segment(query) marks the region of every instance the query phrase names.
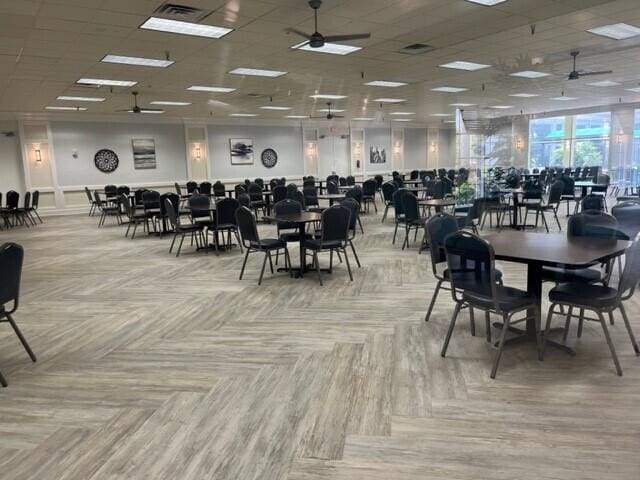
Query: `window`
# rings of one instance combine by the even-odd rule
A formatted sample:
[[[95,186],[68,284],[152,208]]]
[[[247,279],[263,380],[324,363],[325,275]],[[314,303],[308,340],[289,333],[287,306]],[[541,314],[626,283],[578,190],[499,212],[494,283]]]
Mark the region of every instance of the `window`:
[[[543,168],[549,166],[563,165],[565,156],[566,132],[566,117],[554,117],[552,118],[544,118],[532,120],[530,126],[530,151],[529,168]]]
[[[578,115],[574,117],[574,137],[572,140],[572,167],[598,166],[608,166],[608,161],[611,124],[611,112],[602,112],[582,115]]]

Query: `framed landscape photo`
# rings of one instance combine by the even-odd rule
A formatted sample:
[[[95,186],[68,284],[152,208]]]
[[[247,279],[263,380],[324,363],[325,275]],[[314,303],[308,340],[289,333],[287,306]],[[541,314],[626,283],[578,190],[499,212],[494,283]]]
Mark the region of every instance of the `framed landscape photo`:
[[[155,143],[154,139],[133,139],[132,142],[134,165],[134,169],[156,169],[156,158]]]
[[[240,138],[236,139],[231,138],[230,141],[230,147],[231,165],[249,165],[254,163],[254,156],[253,139],[244,139]]]

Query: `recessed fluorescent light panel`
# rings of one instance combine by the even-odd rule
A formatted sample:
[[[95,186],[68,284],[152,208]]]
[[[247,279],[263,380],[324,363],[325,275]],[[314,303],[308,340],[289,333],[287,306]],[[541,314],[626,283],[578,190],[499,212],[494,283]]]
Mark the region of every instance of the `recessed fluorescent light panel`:
[[[475,106],[475,104],[469,103],[453,103],[449,105],[451,106],[458,107],[468,107]]]
[[[304,115],[288,115],[284,117],[286,118],[293,119],[305,119],[309,118],[308,116]]]
[[[153,101],[149,103],[153,105],[174,106],[188,106],[192,104],[190,102],[170,101]]]
[[[391,112],[390,115],[395,116],[408,116],[415,115],[415,112],[397,111],[395,112]]]
[[[590,86],[601,87],[609,87],[618,86],[621,84],[619,83],[614,81],[604,80],[606,81],[601,81],[589,83],[586,84]]]
[[[440,67],[444,68],[464,70],[469,71],[473,71],[488,68],[492,65],[481,64],[472,62],[460,61],[454,61],[449,63],[440,65]]]
[[[636,93],[640,93],[640,87],[633,87],[635,88],[624,89],[627,91],[635,92]]]
[[[268,110],[275,110],[282,111],[291,110],[291,107],[277,106],[262,106],[261,109]]]
[[[411,120],[412,119],[399,118],[396,118],[392,119],[392,121],[399,122],[410,122]]]
[[[433,90],[431,91],[450,93],[458,93],[463,92],[469,90],[466,88],[459,87],[441,86],[443,87],[438,87],[430,89]]]
[[[88,109],[85,107],[81,107],[61,106],[49,106],[45,107],[46,110],[63,111],[85,111]]]
[[[244,75],[254,76],[269,77],[278,77],[287,74],[287,72],[261,69],[257,69],[241,67],[230,71],[229,74]]]
[[[141,108],[140,113],[147,114],[162,114],[166,112],[163,110],[154,110],[142,109]],[[132,110],[128,110],[128,113],[136,113]]]
[[[325,43],[323,47],[317,48],[312,48],[307,40],[298,44],[294,45],[289,48],[293,49],[313,52],[340,55],[347,55],[354,52],[362,49],[362,47],[332,43]]]
[[[318,112],[329,113],[341,113],[347,111],[343,109],[335,109],[331,108],[333,109],[321,109],[317,110]]]
[[[373,117],[356,117],[351,119],[354,121],[372,121],[376,119]]]
[[[497,105],[493,106],[490,106],[490,108],[495,109],[509,109],[513,108],[513,106],[503,105]]]
[[[214,93],[228,93],[232,92],[236,90],[235,88],[226,87],[208,86],[204,86],[194,85],[187,88],[187,90],[194,91],[198,91]]]
[[[76,83],[78,84],[93,85],[98,85],[124,87],[131,87],[136,85],[138,82],[134,81],[112,80],[106,79],[84,78],[80,78]]]
[[[67,101],[92,102],[100,102],[105,101],[105,98],[95,97],[70,96],[58,96],[56,100]]]
[[[373,102],[384,103],[400,103],[408,101],[406,99],[390,98],[377,98],[379,99],[374,99]]]
[[[325,99],[336,100],[348,98],[347,97],[346,95],[321,94],[315,94],[310,96],[310,98],[319,99]]]
[[[220,38],[234,30],[233,29],[208,25],[204,25],[156,17],[151,17],[138,28],[166,32],[178,34],[212,38]]]
[[[542,72],[526,70],[527,71],[523,71],[510,74],[510,76],[514,76],[515,77],[533,79],[546,77],[551,75],[550,74]]]
[[[466,0],[470,2],[487,6],[493,6],[504,2],[508,0]]]
[[[512,94],[508,95],[511,97],[524,98],[531,98],[540,96],[538,94],[524,93],[517,93],[516,94]]]
[[[144,66],[161,68],[165,68],[173,64],[175,61],[139,57],[135,57],[115,55],[107,55],[100,61],[110,63],[125,64],[129,65]]]
[[[431,116],[438,117],[448,117],[452,115],[453,114],[441,113],[434,113],[436,114],[431,114]]]
[[[392,88],[404,86],[408,85],[408,83],[402,82],[389,81],[375,80],[377,81],[373,81],[365,83],[364,85],[370,86],[383,87],[390,87]]]
[[[614,39],[621,40],[635,37],[640,35],[640,28],[635,26],[623,23],[607,25],[587,30],[588,32]]]
[[[560,96],[561,97],[557,97],[551,98],[551,100],[558,101],[570,101],[577,100],[577,98],[576,97]]]
[[[257,114],[239,113],[233,113],[228,116],[235,117],[256,117],[257,115]]]

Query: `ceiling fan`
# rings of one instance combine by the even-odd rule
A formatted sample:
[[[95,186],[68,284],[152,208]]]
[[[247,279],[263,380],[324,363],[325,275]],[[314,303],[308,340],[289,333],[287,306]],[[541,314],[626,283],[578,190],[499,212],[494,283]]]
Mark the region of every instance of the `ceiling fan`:
[[[577,80],[584,76],[591,76],[596,75],[609,74],[614,73],[610,70],[602,71],[578,71],[576,65],[577,57],[580,52],[578,51],[573,51],[570,53],[573,58],[573,69],[568,76],[568,80]]]
[[[328,108],[328,113],[326,116],[314,117],[310,117],[313,119],[322,119],[331,120],[335,118],[344,118],[344,116],[336,115],[334,115],[331,111],[332,104],[330,102],[326,104]]]
[[[318,32],[318,10],[322,4],[322,0],[309,0],[309,5],[314,11],[314,16],[315,28],[313,34],[308,34],[294,28],[289,28],[285,30],[290,33],[294,33],[307,39],[308,41],[308,45],[312,48],[322,48],[326,42],[337,42],[370,38],[371,33],[324,36]]]
[[[132,93],[134,100],[134,106],[129,109],[125,109],[117,110],[117,112],[127,112],[137,114],[151,112],[161,112],[165,111],[161,109],[146,108],[142,108],[138,106],[137,101],[137,97],[139,92],[135,91],[130,92]]]

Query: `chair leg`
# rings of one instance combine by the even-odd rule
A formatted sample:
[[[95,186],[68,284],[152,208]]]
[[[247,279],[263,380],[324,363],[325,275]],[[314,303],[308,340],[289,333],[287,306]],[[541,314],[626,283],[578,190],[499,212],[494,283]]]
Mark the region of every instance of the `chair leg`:
[[[243,253],[243,248],[241,240],[239,234],[237,230],[235,230],[234,233],[241,253]]]
[[[396,222],[394,232],[393,241],[392,239],[392,244],[395,245],[396,238],[399,224],[396,220]]]
[[[428,322],[430,318],[433,309],[440,290],[443,280],[438,280],[438,283],[436,284],[436,288],[434,292],[431,300],[429,304],[427,312],[425,318],[425,322]]]
[[[510,320],[510,316],[507,314],[503,314],[503,326],[502,331],[500,337],[498,348],[495,358],[493,367],[489,378],[495,379],[505,341],[507,332],[509,328]]]
[[[492,341],[492,336],[490,318],[490,312],[487,310],[485,310],[485,318],[486,338],[487,342],[491,343]]]
[[[461,304],[457,301],[450,323],[441,352],[441,357],[445,357],[452,334],[454,329],[458,314],[461,308]]]
[[[557,304],[553,303],[549,307],[547,317],[544,334],[542,340],[543,344],[541,354],[540,356],[541,360],[544,360],[544,356],[546,344],[546,341],[550,332],[553,313],[553,311],[556,305]]]
[[[621,302],[620,306],[620,310],[627,330],[633,347],[635,352],[636,356],[640,356],[640,350],[638,346],[637,342],[625,310],[623,305]]]
[[[180,239],[179,245],[177,251],[176,257],[179,257],[182,246],[186,235],[186,232],[183,232],[181,236],[181,241]]]
[[[357,254],[353,243],[350,239],[349,242],[355,259],[359,269],[360,267],[361,269],[361,265]]]
[[[323,285],[321,275],[319,262],[318,255],[317,251],[314,250],[313,257],[313,259],[316,265],[316,269],[319,281],[321,286]]]
[[[597,313],[601,323],[605,337],[611,353],[614,363],[616,370],[618,376],[622,376],[622,370],[612,341],[609,333],[607,325],[602,312],[598,311]]]
[[[37,361],[36,357],[14,320],[10,314],[6,313],[6,317],[13,328],[20,341],[30,357],[33,362]]]
[[[384,211],[381,224],[382,223],[384,223],[387,216],[388,211],[389,209],[389,205],[386,205]]]
[[[404,250],[406,245],[407,249],[409,246],[409,239],[408,241],[409,235],[409,226],[407,223],[405,226],[405,235],[402,246],[402,250]]]
[[[8,385],[8,384],[5,379],[1,372],[0,374],[0,383],[3,387],[7,387]]]
[[[608,312],[608,313],[610,324],[611,325],[612,325],[613,327],[614,323],[613,311],[612,311]]]
[[[343,249],[343,251],[345,259],[345,262],[347,266],[348,272],[350,277],[350,281],[354,282],[353,281],[353,277],[347,252],[345,247],[345,249]]]
[[[554,211],[554,216],[558,226],[559,230],[562,231],[562,228],[559,219],[557,215],[557,208],[555,208]]]
[[[290,277],[293,277],[293,271],[291,263],[291,261],[288,249],[286,246],[284,249],[285,257],[285,261],[286,265],[285,268],[288,268]]]
[[[129,223],[126,230],[125,234],[125,238],[127,238],[131,227],[131,223]]]
[[[241,269],[239,280],[242,280],[243,275],[246,265],[250,251],[249,247],[248,249],[247,247],[246,252]]]
[[[268,253],[267,251],[268,260],[269,258],[270,269],[272,276],[274,273],[274,271],[272,259],[270,251]]]
[[[544,225],[547,233],[549,233],[549,229],[544,212],[545,211],[540,211],[541,216],[542,218],[542,222]]]
[[[330,250],[329,269],[329,273],[332,273],[333,261],[333,250]]]
[[[581,338],[583,329],[584,319],[584,309],[581,308],[580,310],[579,317],[578,329],[577,334],[577,338]]]
[[[261,270],[261,272],[259,278],[258,285],[262,285],[261,284],[263,277],[269,252],[265,252],[263,263]]]
[[[362,235],[363,233],[364,235],[364,232],[362,224],[359,215],[357,219]]]
[[[470,327],[471,335],[475,337],[476,335],[475,326],[475,322],[474,309],[471,307],[469,307]]]
[[[570,326],[573,311],[573,307],[569,307],[568,313],[566,317],[565,326],[563,334],[563,343],[566,343]]]

